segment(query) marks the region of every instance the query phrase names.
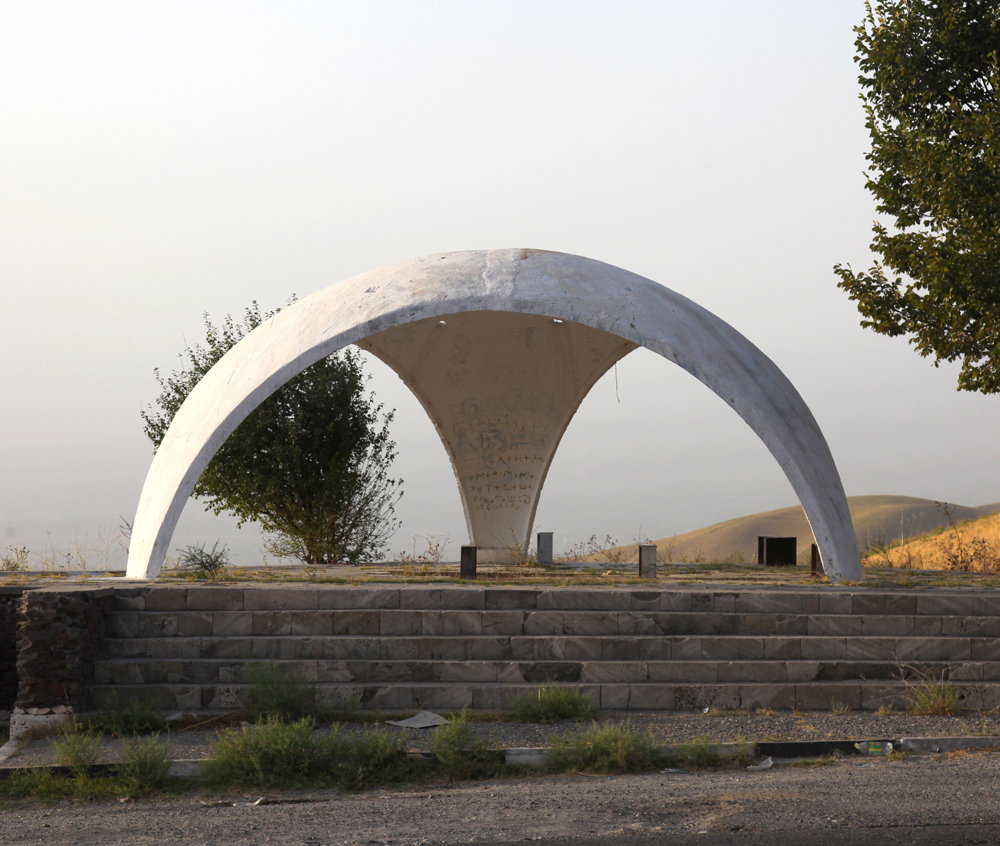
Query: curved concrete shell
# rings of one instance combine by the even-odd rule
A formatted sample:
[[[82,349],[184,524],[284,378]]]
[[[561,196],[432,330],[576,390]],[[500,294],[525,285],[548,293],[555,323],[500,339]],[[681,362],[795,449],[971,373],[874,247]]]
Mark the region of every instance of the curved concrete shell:
[[[499,557],[527,542],[545,474],[568,422],[589,389],[613,363],[639,345],[658,353],[694,375],[730,405],[761,438],[789,478],[815,534],[827,576],[836,581],[861,579],[859,551],[839,474],[816,420],[790,382],[762,352],[726,323],[688,299],[652,281],[598,261],[560,253],[518,249],[434,254],[371,271],[330,287],[280,312],[241,341],[202,379],[179,410],[150,467],[135,518],[127,574],[136,579],[158,576],[179,514],[211,457],[254,407],[298,372],[348,344],[356,343],[391,365],[418,397],[440,433],[459,482],[472,540],[486,557]]]

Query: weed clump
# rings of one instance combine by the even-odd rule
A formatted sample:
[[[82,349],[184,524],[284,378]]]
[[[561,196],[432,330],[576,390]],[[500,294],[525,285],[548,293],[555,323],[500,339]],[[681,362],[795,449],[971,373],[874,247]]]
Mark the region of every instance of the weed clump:
[[[544,723],[566,720],[583,721],[592,717],[595,709],[589,695],[573,688],[550,685],[546,685],[538,689],[536,693],[523,694],[514,698],[509,705],[507,719],[513,722]]]
[[[906,687],[905,699],[908,710],[917,715],[937,715],[952,716],[960,713],[963,695],[950,681],[946,680],[943,672],[940,680],[929,673],[914,671],[918,681],[903,680]]]
[[[435,769],[443,776],[451,780],[461,780],[491,776],[496,774],[503,766],[503,752],[490,750],[488,740],[473,731],[464,712],[450,718],[448,723],[434,728],[431,740],[431,748]]]
[[[286,721],[296,721],[314,714],[314,708],[306,685],[299,671],[284,671],[273,664],[259,664],[250,668],[248,675],[252,683],[251,698],[251,713],[256,717],[276,717]]]
[[[116,774],[125,784],[132,795],[145,793],[162,787],[167,780],[172,760],[170,756],[171,747],[168,743],[160,741],[159,734],[144,738],[136,737],[123,743],[126,762],[116,767]]]
[[[122,738],[136,735],[158,733],[166,730],[167,723],[149,699],[131,698],[123,702],[116,691],[101,702],[101,712],[87,721],[85,725],[88,731]]]
[[[74,779],[80,781],[88,779],[92,767],[99,759],[101,748],[101,737],[90,732],[80,724],[73,722],[64,726],[59,735],[49,738],[49,744],[61,765],[69,768]]]
[[[211,550],[206,550],[204,544],[188,546],[178,550],[180,556],[178,560],[177,567],[187,572],[196,578],[213,580],[224,576],[230,565],[230,556],[227,546],[223,545],[219,550],[219,542],[216,541]]]

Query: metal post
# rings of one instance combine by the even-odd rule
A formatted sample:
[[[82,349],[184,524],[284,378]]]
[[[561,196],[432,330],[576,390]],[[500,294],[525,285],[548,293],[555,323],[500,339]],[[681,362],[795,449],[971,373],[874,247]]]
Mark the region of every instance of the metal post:
[[[813,543],[811,546],[811,572],[812,576],[816,577],[822,572],[821,561],[817,544]]]
[[[460,578],[465,579],[477,579],[477,546],[473,545],[463,545],[461,548],[460,571]]]
[[[549,565],[553,564],[553,532],[539,532],[537,535],[537,542],[536,546],[537,552],[537,563],[540,565]]]
[[[655,544],[639,544],[639,574],[640,578],[655,578],[657,574],[657,548]]]

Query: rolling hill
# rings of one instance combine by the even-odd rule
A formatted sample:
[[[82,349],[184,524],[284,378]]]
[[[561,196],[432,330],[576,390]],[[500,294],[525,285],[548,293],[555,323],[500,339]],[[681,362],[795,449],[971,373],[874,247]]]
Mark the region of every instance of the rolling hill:
[[[669,562],[698,561],[738,561],[752,562],[756,560],[758,535],[797,537],[800,564],[808,559],[810,546],[814,539],[801,506],[794,506],[737,518],[673,537],[662,538],[655,541],[660,559]],[[939,505],[932,500],[901,496],[848,496],[848,502],[861,552],[882,542],[891,543],[933,532],[938,526],[948,526],[948,519]],[[973,519],[1000,511],[1000,502],[974,507],[947,504],[955,522]],[[625,554],[625,560],[637,560],[636,543],[619,547]]]

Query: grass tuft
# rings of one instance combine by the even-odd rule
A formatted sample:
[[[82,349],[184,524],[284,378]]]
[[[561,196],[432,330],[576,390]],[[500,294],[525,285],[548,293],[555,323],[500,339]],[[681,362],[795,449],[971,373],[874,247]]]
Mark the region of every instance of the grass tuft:
[[[251,694],[251,712],[256,718],[265,717],[277,717],[283,720],[293,722],[314,714],[314,708],[306,685],[300,673],[296,671],[284,671],[273,664],[259,664],[250,668],[249,676],[253,686]]]
[[[595,709],[589,695],[573,688],[548,685],[540,688],[535,692],[514,697],[509,706],[507,719],[513,722],[536,723],[545,723],[566,720],[582,721],[592,717]]]
[[[70,769],[74,779],[80,781],[88,778],[92,767],[98,760],[101,750],[101,736],[89,732],[80,724],[73,722],[63,727],[59,735],[49,738],[49,744],[60,764]]]
[[[906,689],[905,697],[908,710],[917,715],[943,715],[950,716],[959,714],[962,710],[961,706],[962,694],[950,681],[946,680],[943,673],[940,679],[936,678],[929,672],[914,671],[918,679],[914,682],[903,678]]]
[[[119,737],[127,737],[139,734],[149,734],[165,731],[167,727],[165,720],[150,700],[139,698],[131,698],[124,702],[115,690],[101,702],[101,712],[85,722],[88,731]]]
[[[172,760],[170,756],[171,748],[169,743],[161,741],[159,735],[142,738],[136,737],[123,743],[126,762],[116,767],[116,775],[129,787],[130,795],[143,794],[161,788],[167,780]]]

